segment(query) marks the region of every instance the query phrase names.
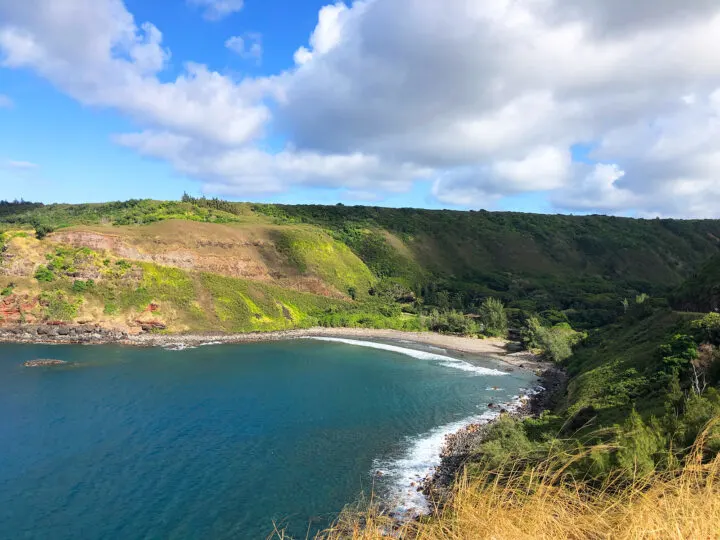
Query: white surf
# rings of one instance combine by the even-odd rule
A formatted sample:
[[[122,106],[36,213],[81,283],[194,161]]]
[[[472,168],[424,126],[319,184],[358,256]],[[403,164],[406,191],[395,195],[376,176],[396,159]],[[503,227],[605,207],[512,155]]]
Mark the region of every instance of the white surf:
[[[343,338],[325,337],[312,337],[308,339],[323,341],[342,343],[350,345],[359,346],[382,350],[406,355],[417,359],[438,361],[440,365],[451,368],[473,373],[479,376],[501,376],[506,374],[504,372],[497,370],[474,365],[468,362],[447,356],[431,352],[418,350],[382,343],[357,340]]]

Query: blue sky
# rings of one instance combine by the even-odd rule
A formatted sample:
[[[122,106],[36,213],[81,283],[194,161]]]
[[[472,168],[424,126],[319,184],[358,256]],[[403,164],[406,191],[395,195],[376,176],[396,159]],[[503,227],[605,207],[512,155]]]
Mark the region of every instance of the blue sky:
[[[489,0],[476,4],[462,0],[365,0],[356,2],[297,0],[0,0],[0,198],[66,202],[100,201],[133,198],[178,199],[183,192],[241,200],[365,204],[435,208],[477,208],[555,213],[603,213],[649,217],[720,217],[720,117],[720,6],[712,2],[644,3],[631,7],[624,3],[588,0],[570,14],[562,0]]]
[[[110,109],[84,106],[56,89],[52,84],[28,70],[7,70],[0,70],[0,93],[13,99],[13,107],[0,107],[0,198],[8,199],[21,198],[46,202],[95,202],[136,198],[177,199],[185,192],[203,195],[199,182],[174,171],[167,163],[143,157],[112,142],[110,134],[131,130],[131,123],[119,112]],[[163,31],[165,44],[171,49],[174,57],[163,76],[169,79],[178,74],[184,61],[198,61],[222,73],[272,74],[293,66],[293,54],[299,45],[305,43],[317,22],[318,12],[325,2],[305,0],[273,0],[248,2],[242,11],[217,22],[204,22],[197,7],[189,6],[181,0],[129,0],[124,3],[138,21],[151,21]],[[263,33],[263,57],[261,63],[244,59],[228,50],[224,44],[227,38],[248,32]],[[279,196],[260,198],[291,203],[319,201],[333,203],[339,200],[335,190],[297,191]],[[7,166],[10,161],[31,163],[38,166],[29,169]],[[412,205],[426,205],[421,196],[413,195]]]

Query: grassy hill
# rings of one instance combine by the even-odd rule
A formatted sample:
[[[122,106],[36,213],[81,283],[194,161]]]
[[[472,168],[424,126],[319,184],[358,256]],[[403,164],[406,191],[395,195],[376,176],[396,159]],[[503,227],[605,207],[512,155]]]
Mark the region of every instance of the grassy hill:
[[[182,201],[136,200],[106,204],[44,205],[29,203],[0,203],[0,229],[3,233],[2,287],[15,284],[17,291],[32,296],[51,289],[71,289],[75,280],[94,280],[96,293],[86,291],[77,316],[113,318],[118,312],[126,319],[141,316],[139,299],[135,304],[97,296],[104,287],[123,299],[124,289],[149,291],[142,299],[160,300],[144,276],[170,268],[194,287],[187,290],[193,301],[179,304],[173,295],[165,295],[169,311],[165,320],[172,329],[267,329],[330,318],[336,324],[418,326],[417,316],[434,310],[477,313],[486,297],[501,298],[516,321],[530,312],[569,322],[577,328],[592,328],[614,321],[622,311],[622,300],[645,292],[655,297],[666,296],[720,251],[720,221],[639,220],[601,216],[572,216],[392,209],[371,207],[263,205],[184,197]],[[275,307],[248,298],[242,319],[218,317],[217,287],[207,287],[205,276],[215,276],[262,290]],[[121,276],[100,268],[83,271],[59,267],[51,281],[39,282],[34,277],[41,266],[55,265],[56,249],[90,249],[96,261],[127,262],[134,270]],[[284,294],[307,294],[313,304],[292,320],[283,316]],[[198,310],[210,307],[213,317],[201,318]],[[252,306],[266,305],[265,312]]]

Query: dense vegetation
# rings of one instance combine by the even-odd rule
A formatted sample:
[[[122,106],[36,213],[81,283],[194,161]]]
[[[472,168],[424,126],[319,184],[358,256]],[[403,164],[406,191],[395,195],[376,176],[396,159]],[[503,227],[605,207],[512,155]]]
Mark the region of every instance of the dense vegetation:
[[[696,273],[677,291],[672,295],[672,301],[675,308],[685,311],[693,311],[697,312],[714,311],[720,311],[720,254],[710,260]]]

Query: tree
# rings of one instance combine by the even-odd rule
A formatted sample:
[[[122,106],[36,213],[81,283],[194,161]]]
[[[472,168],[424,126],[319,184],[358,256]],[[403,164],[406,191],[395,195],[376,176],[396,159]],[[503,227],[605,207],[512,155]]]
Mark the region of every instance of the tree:
[[[507,315],[503,303],[495,298],[487,297],[480,308],[480,317],[485,329],[487,335],[498,337],[504,337],[507,335],[508,325]]]
[[[698,350],[697,345],[691,336],[683,334],[675,334],[669,342],[661,346],[660,351],[662,355],[664,363],[668,371],[673,372],[683,373],[690,368],[692,361],[696,360],[698,356]]]

